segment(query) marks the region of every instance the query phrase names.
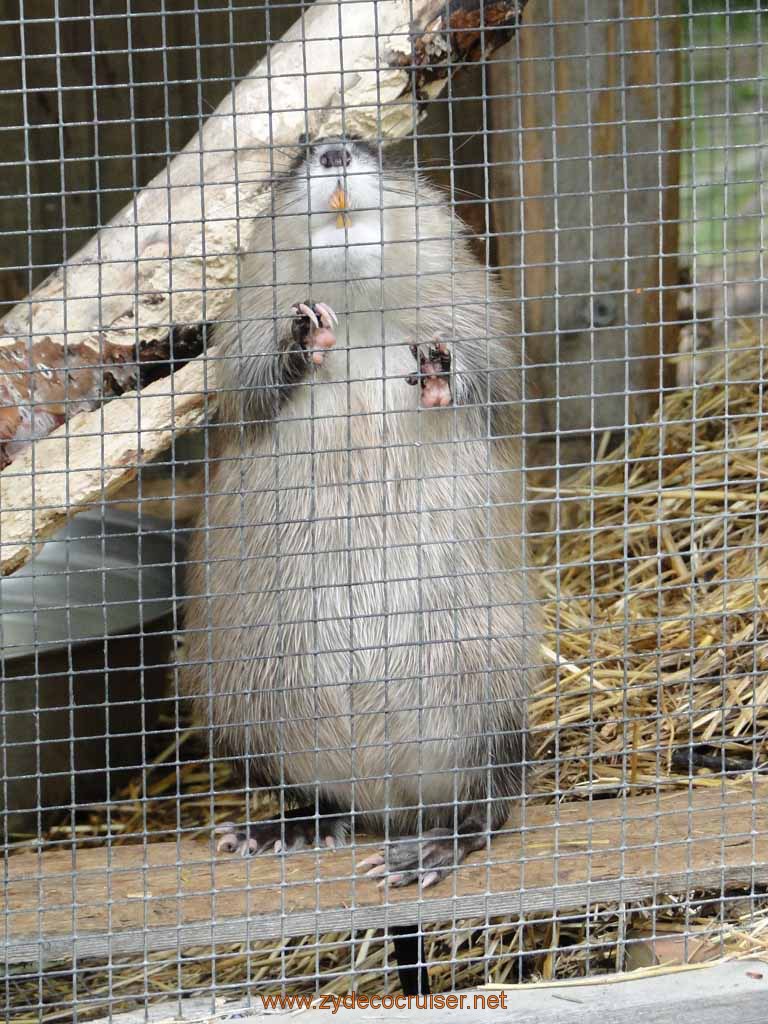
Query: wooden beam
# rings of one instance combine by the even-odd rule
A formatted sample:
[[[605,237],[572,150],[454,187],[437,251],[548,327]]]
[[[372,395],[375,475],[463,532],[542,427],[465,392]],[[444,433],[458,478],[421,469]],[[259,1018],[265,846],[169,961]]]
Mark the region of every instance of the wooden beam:
[[[190,840],[94,849],[18,853],[6,861],[4,894],[5,952],[7,962],[53,961],[248,941],[406,924],[572,911],[599,903],[637,900],[667,894],[768,882],[768,782],[732,786],[714,778],[712,788],[668,792],[635,798],[588,801],[558,806],[524,805],[506,834],[495,839],[486,855],[476,854],[449,878],[420,896],[415,888],[380,891],[371,880],[355,876],[355,862],[368,855],[373,838],[351,849],[245,859],[213,855],[209,843]]]
[[[493,206],[499,263],[506,285],[523,295],[530,394],[541,398],[528,409],[529,429],[562,436],[561,461],[589,459],[592,448],[589,430],[623,429],[629,411],[630,422],[644,422],[658,406],[661,354],[676,352],[676,304],[680,113],[683,90],[680,66],[680,17],[674,0],[542,0],[527,9],[520,37],[490,63],[492,146],[496,200]],[[545,464],[554,465],[550,447],[541,452]]]

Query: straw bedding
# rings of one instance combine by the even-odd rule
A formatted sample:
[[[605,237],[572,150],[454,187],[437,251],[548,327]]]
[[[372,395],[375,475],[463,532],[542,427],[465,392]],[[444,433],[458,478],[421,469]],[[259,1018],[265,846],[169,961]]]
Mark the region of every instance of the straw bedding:
[[[529,489],[533,525],[529,555],[540,568],[548,627],[543,646],[545,678],[531,706],[536,793],[578,799],[590,792],[648,791],[660,784],[719,785],[722,770],[736,778],[761,767],[768,721],[767,624],[768,554],[761,538],[764,433],[760,351],[753,335],[745,333],[745,347],[715,366],[699,388],[667,395],[656,422],[632,430],[625,449],[599,453],[593,466],[553,482],[538,475]],[[711,952],[768,955],[768,910],[755,895],[716,892],[646,905],[600,906],[556,921],[478,921],[430,928],[426,946],[434,990],[498,981],[575,977],[636,966],[632,938],[652,926],[656,933],[702,930],[715,938]],[[299,939],[278,950],[271,943],[220,950],[214,962],[206,950],[190,950],[181,962],[162,953],[111,968],[81,966],[75,990],[69,969],[48,972],[42,984],[21,974],[10,980],[11,998],[22,1021],[37,1021],[39,1000],[47,1003],[44,1020],[67,1020],[76,990],[80,1017],[103,1015],[110,1004],[115,1012],[146,990],[162,997],[208,991],[214,982],[218,996],[233,996],[260,982],[285,980],[288,992],[314,991],[318,973],[322,992],[346,992],[353,964],[359,992],[398,988],[392,953],[377,933]],[[208,837],[212,807],[209,770],[197,738],[191,730],[157,754],[152,770],[130,782],[110,810],[110,834],[134,842],[146,827],[161,840],[180,826]],[[97,809],[78,819],[78,839],[85,841],[105,835],[105,818]],[[229,820],[239,812],[241,795],[216,794],[216,817]],[[216,790],[234,789],[228,763],[215,768]],[[70,824],[51,831],[50,840],[70,837]]]

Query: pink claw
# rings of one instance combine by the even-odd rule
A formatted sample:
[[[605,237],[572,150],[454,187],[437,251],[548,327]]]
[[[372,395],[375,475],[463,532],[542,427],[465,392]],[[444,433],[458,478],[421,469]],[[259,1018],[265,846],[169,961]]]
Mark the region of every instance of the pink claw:
[[[335,839],[331,834],[325,837],[324,843],[326,847],[331,850],[335,851],[337,847]]]
[[[385,878],[380,882],[379,882],[377,887],[381,889],[385,888],[388,883],[394,886],[398,885],[402,881],[403,875],[401,874],[392,874]]]
[[[315,306],[320,311],[321,315],[325,322],[325,326],[330,327],[338,324],[338,318],[333,309],[325,303],[316,303]]]
[[[316,329],[318,329],[320,325],[317,317],[313,309],[304,303],[299,303],[294,308],[296,312],[308,317]]]
[[[387,874],[387,869],[386,865],[380,865],[369,869],[366,873],[366,877],[374,878],[382,876]]]
[[[373,867],[377,867],[385,863],[383,855],[380,853],[376,853],[361,861],[357,866],[358,871]]]

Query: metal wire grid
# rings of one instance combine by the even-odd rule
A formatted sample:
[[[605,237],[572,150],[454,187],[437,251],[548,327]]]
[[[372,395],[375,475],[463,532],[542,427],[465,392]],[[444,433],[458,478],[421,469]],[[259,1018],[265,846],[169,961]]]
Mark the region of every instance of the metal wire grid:
[[[725,386],[722,445],[725,532],[713,552],[722,564],[723,598],[729,585],[752,583],[754,630],[735,642],[726,625],[726,606],[721,615],[691,586],[686,653],[692,663],[691,701],[674,728],[688,737],[677,745],[691,775],[689,816],[701,757],[737,775],[729,759],[737,739],[727,729],[728,716],[740,709],[739,676],[728,677],[727,658],[719,681],[720,704],[700,708],[695,705],[696,657],[703,658],[694,625],[708,616],[723,650],[736,658],[740,646],[752,652],[752,723],[737,754],[757,766],[761,758],[760,408],[756,411],[757,435],[745,445],[734,434],[743,415],[736,399],[751,382],[763,380],[762,353],[753,338],[754,359],[747,372],[732,370],[737,357],[728,350],[723,376],[710,380],[696,379],[689,412],[649,428],[657,437],[681,425],[690,430],[690,446],[655,456],[613,455],[624,468],[614,496],[619,503],[620,555],[603,556],[602,535],[616,524],[602,522],[600,501],[594,498],[587,519],[574,524],[574,512],[586,499],[572,490],[564,473],[574,459],[561,443],[549,451],[550,489],[530,492],[529,510],[550,515],[523,544],[527,574],[541,574],[534,547],[549,535],[554,631],[545,639],[554,657],[547,669],[555,697],[551,702],[553,743],[541,750],[541,725],[534,728],[528,768],[536,768],[528,789],[555,803],[587,793],[595,798],[612,792],[625,800],[638,789],[657,795],[654,811],[639,821],[628,813],[617,844],[623,857],[636,842],[638,830],[648,830],[649,874],[660,871],[662,794],[673,781],[666,762],[675,741],[664,740],[662,682],[650,752],[658,778],[638,781],[634,694],[639,688],[628,669],[637,624],[630,605],[640,596],[638,570],[646,554],[636,551],[631,531],[641,490],[632,482],[638,465],[651,464],[644,491],[658,494],[658,512],[651,524],[657,537],[659,584],[655,592],[655,623],[645,623],[653,638],[646,659],[664,669],[664,623],[673,586],[665,580],[665,533],[676,524],[664,513],[665,466],[674,458],[690,457],[690,556],[713,522],[700,495],[712,486],[698,483],[697,467],[706,438],[708,395]],[[84,235],[104,225],[125,199],[125,189],[137,191],[160,162],[202,125],[210,104],[232,87],[254,58],[253,46],[277,38],[299,9],[287,5],[261,10],[249,4],[169,5],[106,16],[93,7],[73,17],[56,7],[46,19],[25,8],[18,16],[4,12],[3,26],[16,36],[18,58],[2,62],[22,74],[14,95],[21,112],[10,118],[9,146],[21,146],[24,185],[12,191],[2,208],[11,211],[2,231],[10,239],[21,205],[26,254],[11,271],[21,275],[18,297],[31,290],[43,270],[53,270],[60,262],[35,246],[54,240],[65,260],[77,249]],[[105,501],[96,518],[96,594],[92,606],[95,666],[83,666],[66,643],[61,662],[54,671],[42,641],[44,618],[58,613],[65,639],[78,636],[72,614],[77,581],[87,572],[77,563],[77,544],[69,539],[55,571],[61,583],[61,599],[44,607],[33,597],[27,616],[34,621],[32,662],[16,677],[8,667],[14,653],[4,636],[4,802],[14,778],[29,788],[21,807],[33,815],[28,841],[20,846],[5,811],[5,838],[10,858],[37,851],[38,907],[45,908],[45,855],[54,849],[73,850],[82,835],[130,839],[145,848],[144,869],[148,869],[147,841],[164,840],[176,844],[177,890],[182,893],[182,837],[206,834],[222,800],[245,803],[248,781],[237,787],[227,773],[230,760],[211,746],[210,730],[192,747],[186,703],[179,695],[179,670],[171,669],[172,696],[168,704],[152,694],[147,674],[165,658],[149,650],[152,636],[185,642],[180,621],[161,622],[155,631],[148,620],[142,581],[135,586],[136,627],[120,631],[131,652],[119,666],[134,670],[139,724],[130,727],[136,741],[129,761],[136,771],[128,788],[95,806],[79,795],[86,773],[75,760],[80,691],[100,717],[92,735],[104,739],[106,767],[112,769],[117,728],[114,693],[119,675],[112,663],[105,671],[98,659],[111,658],[110,616],[124,600],[109,585],[119,568],[110,561],[113,502]],[[758,314],[763,313],[764,183],[763,17],[758,10],[689,7],[683,20],[680,81],[687,116],[683,158],[682,252],[689,256],[697,343],[702,325],[736,324],[726,305],[716,308],[717,296],[729,294],[727,286],[738,279],[755,285]],[[43,942],[36,960],[6,978],[6,1012],[25,1019],[83,1018],[98,1009],[108,1013],[157,991],[156,984],[176,999],[202,990],[212,997],[247,991],[320,991],[325,985],[366,986],[372,971],[364,969],[373,948],[377,989],[397,985],[395,964],[385,934],[370,930],[361,935],[328,936],[320,913],[302,959],[291,941],[273,941],[269,957],[258,946],[259,935],[248,933],[245,944],[235,953],[208,940],[187,949],[179,909],[177,949],[154,950],[147,939],[139,959],[121,951],[119,918],[109,915],[112,934],[107,967],[95,961],[48,964]],[[524,978],[562,966],[563,972],[622,967],[639,919],[655,939],[673,922],[689,945],[705,920],[707,932],[725,949],[725,928],[738,905],[743,918],[759,913],[759,884],[747,879],[740,890],[723,885],[699,889],[690,849],[684,865],[689,893],[668,901],[661,893],[638,907],[628,878],[622,903],[602,904],[597,897],[569,914],[559,894],[566,886],[567,846],[556,850],[552,911],[499,918],[489,875],[495,860],[492,843],[478,862],[485,865],[486,911],[472,923],[450,908],[434,929],[426,954],[447,988],[465,982],[469,963],[478,967],[475,977]],[[507,231],[499,227],[497,212],[508,195],[530,197],[525,185],[525,82],[520,78],[527,67],[545,58],[526,56],[520,37],[455,94],[421,127],[410,149],[416,166],[444,179],[451,187],[451,199],[483,232],[483,260],[498,262]],[[116,528],[131,547],[136,566],[147,567],[147,543],[168,545],[150,564],[164,570],[172,617],[182,590],[178,574],[184,556],[167,543],[185,543],[191,527],[175,520],[159,525],[147,515],[150,475],[139,474],[135,522]],[[568,394],[562,255],[558,207],[568,201],[568,165],[553,160],[550,197],[558,197],[543,262],[553,270],[550,293],[532,299],[555,297],[556,359],[537,368],[548,371],[555,395]],[[58,802],[59,824],[50,827],[44,813],[42,767],[46,750],[57,745],[44,735],[46,676],[60,679],[66,698],[53,706],[67,718],[57,746],[66,753],[58,774],[71,786],[71,795]],[[604,657],[605,638],[618,628],[627,661],[617,669],[618,708],[599,728],[615,727],[614,776],[604,773],[606,755],[598,739],[599,692],[585,684]],[[566,638],[585,626],[573,625],[572,607],[611,599],[624,604],[618,627],[594,615],[583,660],[570,662]],[[754,468],[754,535],[749,547],[729,543],[728,523],[744,513],[731,498],[752,469],[745,469],[745,458]],[[574,198],[583,200],[590,245],[588,293],[579,297],[593,304],[602,298],[594,185]],[[572,91],[582,99],[589,181],[602,154],[594,151],[593,99],[605,90],[590,69],[584,87]],[[721,853],[724,861],[729,841],[749,842],[754,852],[761,833],[754,791],[745,785],[742,803],[743,827],[736,836],[721,833]],[[522,203],[519,260],[526,268],[542,259],[535,205]],[[20,745],[11,735],[14,719],[35,715],[33,768],[17,771],[12,758]],[[487,122],[491,93],[495,104],[508,103],[515,159],[499,159],[495,150],[501,133]],[[587,532],[589,586],[575,593],[566,584],[574,568],[569,544],[575,534]],[[594,431],[588,445],[591,491],[600,496],[602,466],[610,456],[604,430]],[[155,470],[171,479],[171,492],[202,453],[173,451]],[[526,22],[545,33],[556,55],[559,37],[554,10],[546,3],[531,6]],[[619,357],[623,364],[627,423],[615,424],[629,442],[639,429],[629,425],[632,364],[628,329]],[[629,38],[636,10],[624,10],[614,38],[615,53],[629,79]],[[587,691],[578,719],[562,713],[570,676],[580,673]],[[596,2],[582,4],[559,28],[575,29],[586,20],[599,32],[604,12]],[[140,141],[148,122],[138,98],[145,88],[164,142]],[[619,304],[627,312],[632,250],[628,220],[624,218],[624,283]],[[525,434],[540,434],[536,418],[540,398],[527,391],[522,402]],[[697,717],[709,711],[722,725],[709,733],[710,746],[695,742]],[[588,326],[590,364],[600,367],[600,310]],[[76,94],[89,96],[91,116],[67,118],[67,101]],[[489,75],[507,61],[515,88],[489,84]],[[626,204],[632,198],[627,154],[622,157],[622,180],[615,183]],[[548,90],[555,113],[562,80],[554,57]],[[628,119],[625,90],[614,116],[626,143]],[[85,150],[73,147],[70,129],[87,125],[89,143]],[[515,189],[500,194],[493,181],[506,165]],[[125,896],[117,873],[108,886],[116,911]],[[49,113],[48,127],[36,126],[33,111],[36,96]],[[250,906],[259,899],[258,862],[249,873]],[[595,422],[598,399],[592,369],[590,393],[583,396]],[[745,550],[753,551],[753,570],[746,580],[737,559]],[[22,690],[34,693],[29,711],[19,712],[13,702]],[[151,895],[142,891],[146,935],[153,924]],[[35,32],[49,33],[47,48],[39,56],[31,49]],[[170,774],[142,771],[158,752]],[[122,62],[117,87],[108,83],[109,58]],[[67,82],[71,68],[89,68],[84,85]],[[607,591],[601,575],[613,560],[615,591]],[[36,188],[46,166],[57,174],[52,187]],[[281,862],[283,892],[289,895],[291,860]],[[522,870],[536,861],[522,833]],[[104,679],[104,699],[87,696],[92,681]],[[291,486],[277,460],[275,492]],[[92,178],[83,190],[72,176],[86,166]],[[108,97],[121,113],[104,119],[102,97]],[[36,138],[46,137],[51,158],[38,157]],[[215,887],[214,875],[199,868],[202,888]],[[676,409],[674,386],[664,392],[664,408]],[[210,466],[203,460],[203,493],[210,491]],[[482,121],[467,122],[464,105],[482,113]],[[55,69],[52,78],[37,85],[41,66]],[[14,941],[12,919],[6,913],[6,945]],[[660,11],[655,28],[660,47],[665,20]],[[536,338],[526,307],[526,343]],[[441,882],[445,895],[455,892],[455,880]],[[72,908],[72,932],[77,937],[80,919]],[[88,198],[87,212],[77,211],[77,199]],[[602,848],[589,845],[588,857],[596,860]],[[570,941],[580,950],[571,960],[566,952]],[[508,277],[519,275],[520,265],[506,266]],[[103,180],[119,169],[118,186]],[[759,208],[745,217],[740,202]],[[177,94],[184,90],[184,108],[176,109]],[[702,293],[715,297],[711,306],[699,300]],[[60,223],[50,224],[54,202]],[[86,45],[79,44],[77,32],[87,32]],[[115,855],[112,841],[106,843],[108,859]],[[171,64],[185,69],[174,79]],[[438,152],[434,166],[424,154]]]

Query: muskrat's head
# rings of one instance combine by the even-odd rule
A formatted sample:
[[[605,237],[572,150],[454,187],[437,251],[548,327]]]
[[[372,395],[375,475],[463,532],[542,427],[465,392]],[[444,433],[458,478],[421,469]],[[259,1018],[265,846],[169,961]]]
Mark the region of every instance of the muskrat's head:
[[[385,204],[381,160],[378,150],[360,139],[349,137],[325,137],[308,144],[304,140],[305,155],[297,164],[295,172],[298,187],[306,187],[309,210],[313,216],[327,212],[339,228],[351,227],[355,211],[375,212]]]

